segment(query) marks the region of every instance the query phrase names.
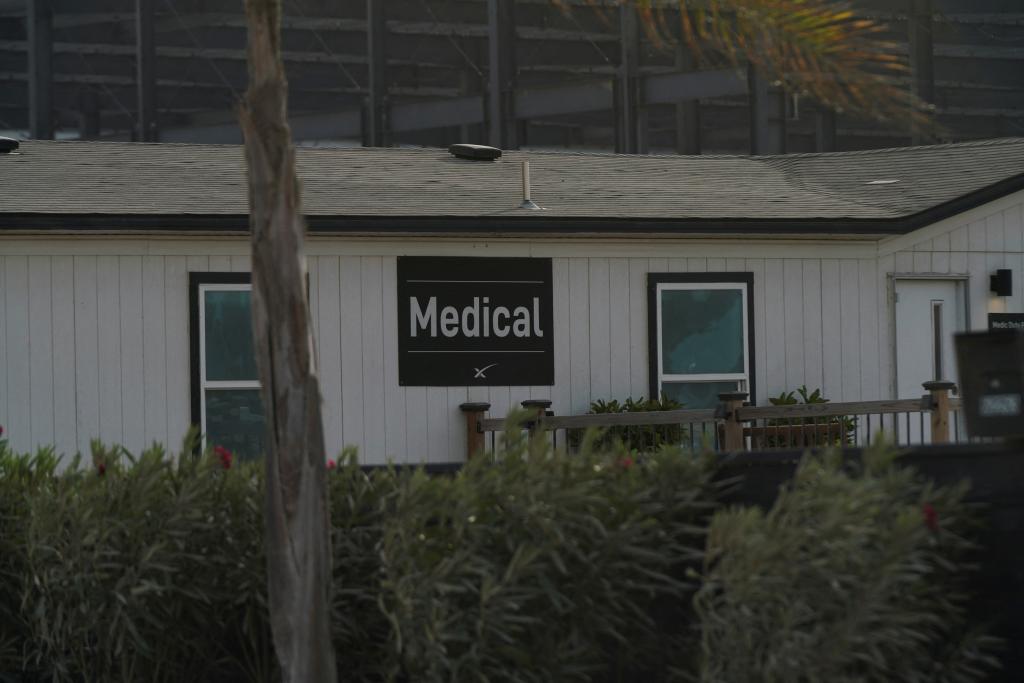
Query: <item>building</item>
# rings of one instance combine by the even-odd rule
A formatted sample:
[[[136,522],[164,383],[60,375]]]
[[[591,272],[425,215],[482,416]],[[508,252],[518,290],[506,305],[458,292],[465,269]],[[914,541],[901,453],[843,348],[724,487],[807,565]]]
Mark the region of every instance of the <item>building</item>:
[[[284,3],[283,41],[293,135],[307,144],[444,145],[454,139],[486,140],[503,148],[569,148],[626,152],[735,153],[767,154],[893,147],[923,140],[905,118],[879,122],[852,112],[836,112],[811,99],[772,88],[772,79],[708,56],[699,64],[671,38],[680,21],[675,3],[658,3],[663,40],[653,41],[631,8],[588,0],[290,0]],[[246,86],[246,25],[242,3],[235,0],[0,0],[0,135],[204,143],[240,142],[235,103]],[[942,141],[957,141],[1023,134],[1024,128],[1024,81],[1022,69],[1024,30],[1016,0],[852,0],[852,12],[888,27],[877,35],[880,50],[889,51],[908,67],[902,85],[932,105]]]
[[[805,384],[843,401],[920,396],[922,380],[954,377],[952,331],[985,328],[992,313],[1024,313],[1024,138],[899,149],[761,157],[667,157],[509,152],[496,161],[472,161],[431,149],[300,149],[298,163],[309,227],[308,272],[329,452],[352,443],[366,462],[461,460],[466,434],[459,403],[484,400],[497,415],[528,398],[550,398],[557,414],[586,412],[591,401],[666,392],[697,408],[723,388],[746,388],[757,402]],[[238,146],[34,141],[0,157],[0,419],[17,449],[53,443],[64,453],[86,448],[94,436],[136,450],[154,441],[176,445],[192,420],[238,451],[251,449],[260,432],[256,376],[249,354],[247,203],[243,154]],[[531,197],[541,209],[523,208],[523,161],[530,161]]]

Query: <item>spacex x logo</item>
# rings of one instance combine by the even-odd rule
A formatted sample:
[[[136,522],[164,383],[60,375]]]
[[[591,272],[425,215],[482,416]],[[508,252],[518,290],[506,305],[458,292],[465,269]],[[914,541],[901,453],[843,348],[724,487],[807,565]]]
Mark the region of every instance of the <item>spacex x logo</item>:
[[[474,374],[474,379],[483,378],[481,379],[486,379],[485,372],[491,368],[495,367],[498,363],[494,363],[481,368],[473,368]]]

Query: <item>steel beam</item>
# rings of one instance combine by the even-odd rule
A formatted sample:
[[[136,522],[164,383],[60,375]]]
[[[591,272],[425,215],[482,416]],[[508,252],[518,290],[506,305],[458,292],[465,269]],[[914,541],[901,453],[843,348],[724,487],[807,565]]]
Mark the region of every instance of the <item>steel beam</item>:
[[[53,13],[49,0],[29,0],[26,18],[28,38],[29,106],[30,136],[34,139],[53,139],[54,135],[52,103],[53,87],[53,68],[52,64],[53,46]]]
[[[608,81],[574,86],[518,91],[516,101],[516,116],[525,119],[537,119],[549,116],[554,116],[595,111],[607,111],[613,107],[613,86]]]
[[[909,5],[908,20],[908,41],[912,83],[912,91],[923,101],[930,104],[935,102],[934,56],[932,17],[932,0],[908,0]],[[928,142],[928,135],[916,126],[912,126],[912,144],[922,144]]]
[[[631,3],[622,3],[619,8],[621,57],[615,87],[615,109],[616,153],[634,154],[642,152],[641,117],[640,107],[641,99],[639,74],[640,30],[636,7]]]
[[[99,138],[101,130],[101,116],[99,104],[99,98],[94,90],[89,89],[82,92],[79,97],[79,134],[81,139],[89,140]]]
[[[916,95],[928,102],[934,102],[935,92],[933,52],[932,0],[909,0],[908,31],[909,52],[913,89]]]
[[[741,73],[728,69],[677,73],[655,74],[645,77],[643,85],[644,103],[649,105],[656,104],[665,104],[746,94],[748,90],[748,81]]]
[[[692,100],[687,102],[680,103],[675,106],[676,153],[686,155],[701,155],[701,113],[699,100]]]
[[[482,123],[484,119],[484,102],[480,96],[467,96],[459,98],[417,103],[410,103],[393,106],[391,111],[392,127],[395,132],[409,132],[419,130],[439,129],[454,126],[464,126]]]
[[[676,103],[674,107],[675,129],[675,146],[677,154],[692,155],[700,155],[701,148],[700,103],[698,99],[694,99]],[[676,47],[675,60],[675,67],[681,71],[690,71],[696,66],[695,60],[684,43],[680,41]]]
[[[786,113],[784,93],[780,90],[773,90],[765,76],[752,66],[748,68],[750,123],[750,153],[754,155],[779,154],[786,154]]]
[[[0,16],[20,16],[26,13],[28,0],[0,0]]]
[[[516,88],[515,45],[515,32],[514,0],[488,0],[488,35],[489,69],[487,120],[489,132],[488,138],[491,145],[503,149],[517,149],[515,117],[515,92]]]
[[[569,114],[608,111],[613,107],[613,82],[606,81],[583,85],[519,91],[512,120],[538,119]],[[391,132],[406,132],[483,124],[488,121],[487,106],[491,101],[483,96],[470,95],[462,97],[392,105],[389,110]],[[685,101],[697,98],[742,94],[746,92],[746,83],[731,69],[681,74],[667,74],[647,77],[644,88],[648,104]],[[330,139],[359,137],[361,133],[359,112],[343,111],[336,114],[322,114],[292,117],[293,134],[296,139]],[[183,127],[161,133],[162,141],[215,141],[218,134],[225,134],[224,142],[239,142],[242,136],[234,124],[217,123],[207,126]],[[190,138],[190,131],[195,131],[195,138]]]
[[[136,54],[136,79],[137,97],[136,132],[138,140],[148,142],[158,141],[156,60],[153,0],[135,0]]]
[[[838,151],[837,138],[837,129],[836,112],[830,108],[824,107],[817,112],[815,124],[815,151],[820,152],[833,152]]]
[[[482,107],[484,106],[483,99],[479,94],[481,90],[479,79],[472,78],[470,71],[464,70],[459,73],[460,81],[460,89],[465,97],[475,97]],[[453,130],[458,142],[471,142],[476,139],[481,139],[474,136],[484,134],[473,128],[479,121],[469,121],[465,122],[458,122],[455,129]]]
[[[385,13],[386,0],[367,0],[367,20],[366,25],[369,92],[367,99],[366,124],[363,129],[364,137],[363,146],[380,147],[386,146],[387,109],[388,103],[385,45],[387,31]]]
[[[345,139],[358,139],[361,134],[361,117],[359,108],[337,113],[293,116],[289,118],[289,125],[294,139],[303,141]],[[242,144],[243,136],[238,123],[231,120],[218,123],[177,127],[166,127],[160,131],[160,142],[210,143],[215,144]]]

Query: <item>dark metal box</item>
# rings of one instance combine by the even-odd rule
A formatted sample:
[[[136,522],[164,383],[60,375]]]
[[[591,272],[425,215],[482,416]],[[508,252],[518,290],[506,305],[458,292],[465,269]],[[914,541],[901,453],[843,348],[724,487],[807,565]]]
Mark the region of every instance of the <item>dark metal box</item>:
[[[956,349],[963,407],[968,433],[973,437],[1024,437],[1024,333],[1014,330],[997,330],[985,332],[963,333],[956,335]]]

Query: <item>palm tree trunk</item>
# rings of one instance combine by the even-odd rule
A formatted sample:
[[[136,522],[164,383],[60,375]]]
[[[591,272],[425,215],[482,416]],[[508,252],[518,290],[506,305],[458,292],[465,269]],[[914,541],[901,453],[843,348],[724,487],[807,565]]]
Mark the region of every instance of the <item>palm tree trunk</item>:
[[[249,27],[248,41],[249,89],[240,112],[248,167],[253,289],[253,326],[263,403],[267,422],[265,515],[270,619],[275,647],[285,682],[336,681],[334,653],[330,637],[330,599],[331,561],[325,467],[325,451],[318,382],[315,371],[303,262],[304,223],[300,213],[300,199],[292,144],[286,116],[287,87],[280,52],[281,0],[245,0]]]

